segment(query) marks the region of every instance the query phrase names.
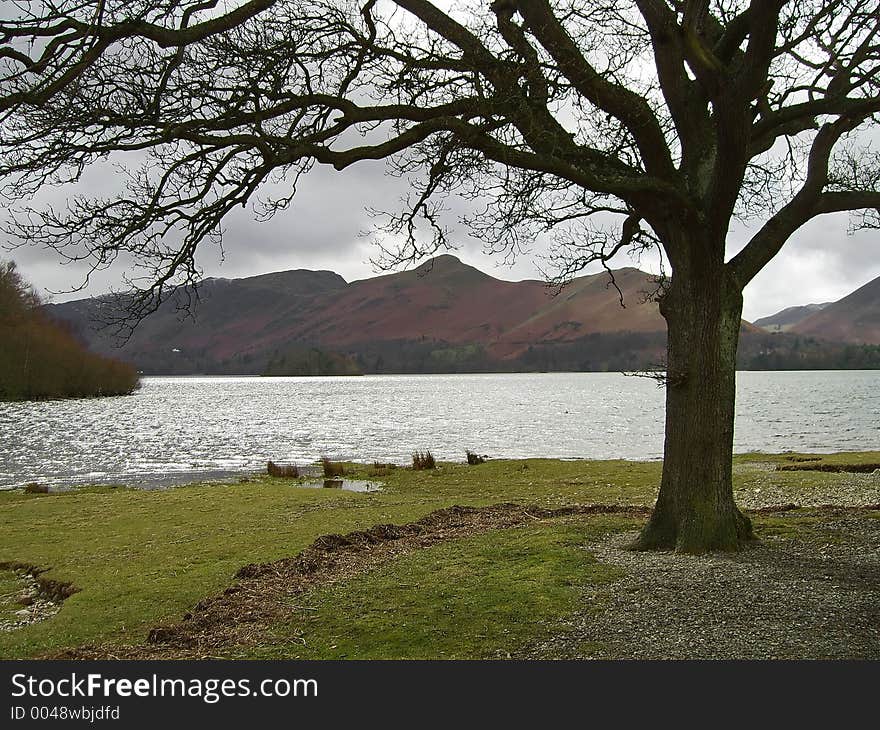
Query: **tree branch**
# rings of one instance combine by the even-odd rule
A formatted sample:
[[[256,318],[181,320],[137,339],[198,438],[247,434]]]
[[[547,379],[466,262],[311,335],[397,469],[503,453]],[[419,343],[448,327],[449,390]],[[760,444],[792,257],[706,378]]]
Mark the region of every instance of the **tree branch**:
[[[671,182],[678,178],[662,129],[645,99],[632,91],[606,79],[587,61],[574,41],[568,34],[555,16],[546,0],[522,0],[517,3],[517,8],[524,18],[529,29],[558,65],[560,70],[583,96],[605,112],[620,120],[636,141],[647,171],[653,175]]]
[[[823,190],[828,182],[829,163],[834,146],[844,134],[856,128],[864,119],[843,117],[833,122],[826,123],[817,134],[810,151],[806,178],[802,186],[789,202],[767,221],[748,243],[728,264],[743,288],[777,253],[794,232],[815,216],[826,211],[821,209],[820,202],[823,198]]]

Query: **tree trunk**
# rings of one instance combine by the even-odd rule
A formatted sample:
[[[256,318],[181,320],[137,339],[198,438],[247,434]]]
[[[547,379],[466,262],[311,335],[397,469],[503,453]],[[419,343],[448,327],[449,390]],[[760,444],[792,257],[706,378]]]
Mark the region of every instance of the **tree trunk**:
[[[721,262],[674,272],[669,291],[662,298],[660,308],[668,326],[665,442],[663,470],[660,491],[652,516],[635,545],[635,549],[654,550],[672,549],[689,553],[737,549],[753,538],[750,520],[734,505],[732,482],[732,462],[735,403],[736,355],[741,323],[742,291]]]

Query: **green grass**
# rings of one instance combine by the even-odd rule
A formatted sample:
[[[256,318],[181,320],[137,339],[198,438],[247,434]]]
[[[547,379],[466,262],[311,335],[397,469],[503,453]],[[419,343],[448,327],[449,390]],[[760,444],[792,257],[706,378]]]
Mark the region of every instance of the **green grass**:
[[[796,453],[768,454],[753,453],[736,456],[734,460],[734,492],[737,497],[756,488],[762,488],[770,484],[777,488],[780,494],[779,501],[785,494],[788,501],[798,502],[801,495],[809,494],[818,488],[845,485],[852,482],[854,474],[845,472],[825,472],[814,470],[777,471],[776,466],[806,466],[826,464],[842,465],[851,464],[871,464],[880,462],[880,452],[874,451],[825,454],[800,454]]]
[[[228,583],[240,565],[295,554],[320,534],[389,520],[391,513],[367,497],[293,488],[280,484],[260,484],[190,487],[160,492],[95,492],[24,499],[5,498],[0,503],[0,527],[4,535],[0,559],[20,561],[52,569],[45,576],[74,583],[81,590],[69,598],[58,615],[49,620],[0,636],[0,657],[24,656],[101,639],[141,640],[148,624],[176,618],[201,598]],[[417,516],[418,508],[411,509],[410,516]]]
[[[0,635],[0,657],[24,657],[96,641],[140,642],[150,626],[180,618],[194,603],[230,584],[237,569],[250,562],[264,562],[295,554],[320,535],[365,528],[380,523],[413,521],[438,508],[458,503],[480,506],[509,500],[550,505],[593,501],[650,502],[659,466],[616,462],[564,462],[537,460],[527,462],[491,462],[480,466],[444,465],[429,473],[396,468],[383,477],[386,487],[382,493],[367,494],[297,487],[283,479],[261,478],[244,483],[195,485],[162,491],[93,488],[45,496],[0,491],[0,561],[17,561],[51,569],[45,577],[73,583],[81,590],[66,600],[62,611],[51,619]],[[348,465],[348,477],[368,477],[372,466]]]
[[[659,462],[529,460],[525,461],[492,461],[476,466],[441,464],[434,471],[389,470],[380,478],[386,485],[383,492],[366,494],[296,487],[284,479],[258,478],[245,483],[202,484],[161,491],[97,488],[47,495],[0,492],[0,561],[22,562],[49,569],[45,577],[75,584],[79,589],[51,619],[0,634],[0,658],[34,656],[76,645],[99,642],[138,643],[153,624],[174,621],[201,599],[227,587],[240,566],[294,555],[322,534],[347,532],[381,523],[406,523],[453,503],[480,506],[506,501],[550,507],[575,503],[653,504],[660,475]],[[478,594],[482,585],[515,598],[495,619],[485,616],[494,599],[478,612],[484,627],[538,611],[542,623],[557,620],[567,611],[579,588],[562,599],[558,582],[564,572],[579,585],[590,559],[586,553],[566,547],[575,532],[588,533],[592,520],[581,520],[577,525],[505,532],[446,543],[383,568],[383,572],[351,582],[351,595],[333,598],[349,608],[338,614],[342,624],[371,591],[376,597],[406,571],[425,572],[429,565],[449,565],[436,575],[437,592],[450,585],[467,584]],[[793,502],[805,480],[834,480],[842,475],[814,472],[754,472],[747,468],[737,475],[737,487],[748,488],[753,479],[771,479],[789,491]],[[445,624],[444,652],[457,656],[455,633],[472,637],[487,629],[467,628],[465,597],[448,599],[460,607],[452,624]],[[428,607],[444,596],[424,591],[431,581],[417,580],[422,589],[388,593],[388,604],[405,600]],[[537,591],[520,591],[517,576],[530,576],[554,597],[545,614],[530,596]],[[504,642],[492,640],[479,648],[475,639],[465,653],[483,656],[504,650]],[[359,645],[356,633],[340,632],[335,655]],[[346,465],[349,478],[372,478],[372,465]],[[736,460],[742,466],[783,458],[750,454]],[[312,646],[330,648],[315,637],[331,627],[315,623]],[[408,656],[431,651],[412,646],[405,650]],[[506,540],[525,540],[508,544],[511,560],[504,562]],[[383,652],[382,647],[362,645],[365,652]],[[535,564],[545,571],[540,580],[534,575]],[[870,460],[879,456],[860,454],[851,458]],[[370,579],[386,582],[371,586]]]
[[[790,538],[802,535],[806,532],[811,532],[822,522],[821,517],[814,515],[804,515],[800,509],[778,515],[761,515],[753,519],[754,535],[760,540],[779,538]]]
[[[880,462],[880,451],[864,451],[860,452],[803,453],[799,452],[787,452],[780,454],[749,453],[735,456],[735,460],[741,463],[756,462],[762,462],[780,466],[784,465],[799,464],[808,465],[813,463],[818,464],[860,464]]]
[[[566,524],[540,524],[505,530],[498,530],[434,546],[405,556],[350,581],[298,597],[291,609],[292,621],[277,627],[273,641],[247,653],[262,658],[454,659],[499,658],[563,629],[562,620],[580,607],[585,588],[604,584],[620,576],[619,569],[600,563],[582,547],[586,541],[606,532],[633,528],[638,522],[632,519],[602,516]]]

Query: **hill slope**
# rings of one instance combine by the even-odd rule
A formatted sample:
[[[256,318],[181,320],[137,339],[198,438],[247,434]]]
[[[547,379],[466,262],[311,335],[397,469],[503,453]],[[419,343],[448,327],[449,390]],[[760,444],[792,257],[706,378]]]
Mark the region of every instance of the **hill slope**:
[[[772,315],[755,320],[753,324],[766,330],[775,332],[788,331],[795,325],[815,313],[827,307],[830,303],[814,303],[805,305],[789,307],[782,310]]]
[[[89,299],[48,306],[53,317],[66,320],[94,350],[120,355],[148,373],[259,373],[286,351],[314,347],[355,356],[365,372],[431,372],[504,369],[604,369],[629,366],[625,362],[660,358],[666,329],[655,302],[644,301],[653,287],[649,275],[635,269],[624,269],[614,273],[627,307],[623,308],[607,274],[580,277],[556,295],[541,281],[508,282],[496,279],[445,254],[413,270],[348,283],[334,272],[288,271],[236,280],[210,279],[202,284],[193,318],[183,320],[172,301],[140,323],[133,336],[119,349],[111,334],[94,330],[94,322],[107,300]]]
[[[811,336],[830,341],[858,344],[880,345],[880,276],[847,296],[800,321],[791,327],[790,331],[797,334]]]

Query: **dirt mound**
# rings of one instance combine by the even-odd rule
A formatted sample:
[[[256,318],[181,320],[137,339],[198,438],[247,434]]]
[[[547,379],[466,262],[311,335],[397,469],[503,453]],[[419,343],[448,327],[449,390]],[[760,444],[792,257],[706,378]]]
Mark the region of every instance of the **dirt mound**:
[[[880,463],[843,464],[825,463],[819,463],[812,461],[808,461],[805,463],[785,464],[781,464],[776,467],[777,471],[814,471],[834,473],[872,473],[876,471],[880,471]]]

